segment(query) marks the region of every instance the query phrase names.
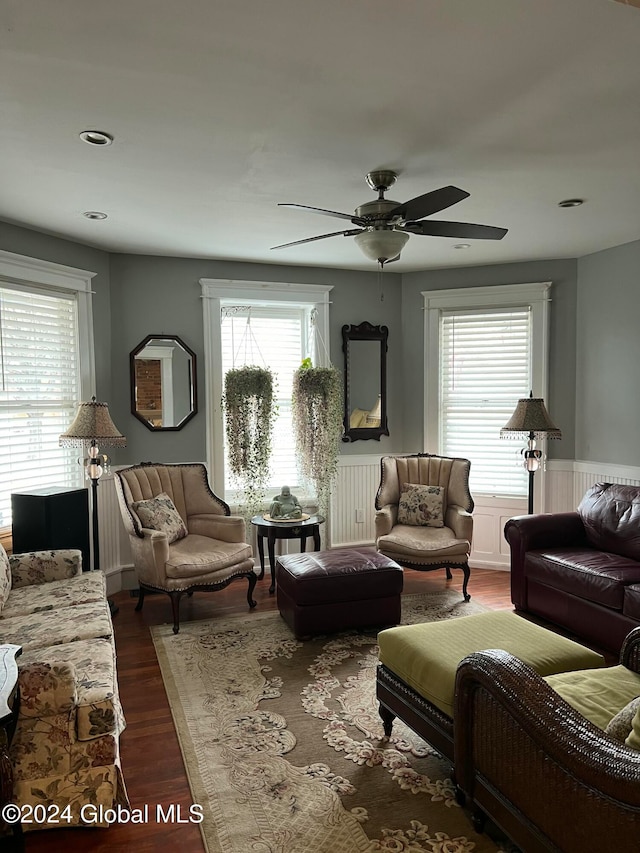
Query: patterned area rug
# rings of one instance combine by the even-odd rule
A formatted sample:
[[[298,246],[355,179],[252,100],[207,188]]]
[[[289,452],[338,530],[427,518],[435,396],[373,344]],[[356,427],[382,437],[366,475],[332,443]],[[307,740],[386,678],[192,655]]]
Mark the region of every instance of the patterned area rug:
[[[380,851],[399,853],[465,853],[503,850],[486,836],[475,833],[466,813],[456,804],[448,764],[406,726],[396,719],[391,740],[384,738],[375,697],[376,633],[349,632],[298,642],[277,612],[244,614],[223,620],[183,623],[177,637],[168,625],[151,628],[195,802],[204,808],[203,835],[209,853],[373,853]],[[446,619],[486,610],[472,601],[465,603],[457,590],[403,597],[403,624]]]

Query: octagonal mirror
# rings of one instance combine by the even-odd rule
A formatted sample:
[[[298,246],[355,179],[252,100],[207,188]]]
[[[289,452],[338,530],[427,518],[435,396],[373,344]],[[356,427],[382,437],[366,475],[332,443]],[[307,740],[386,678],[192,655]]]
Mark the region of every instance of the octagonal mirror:
[[[196,370],[196,355],[178,336],[164,335],[148,335],[130,354],[131,411],[149,430],[179,430],[197,413]]]

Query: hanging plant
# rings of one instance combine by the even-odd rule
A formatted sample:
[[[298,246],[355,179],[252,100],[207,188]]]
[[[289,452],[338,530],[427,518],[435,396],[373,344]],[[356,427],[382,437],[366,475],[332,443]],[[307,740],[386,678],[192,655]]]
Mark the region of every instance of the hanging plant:
[[[259,512],[266,493],[274,427],[277,414],[277,407],[274,401],[274,381],[272,372],[268,369],[255,366],[246,366],[229,370],[226,374],[222,404],[225,415],[225,424],[227,443],[227,458],[231,477],[243,491],[244,501],[241,511],[248,519]]]
[[[305,359],[293,377],[292,412],[295,443],[302,475],[314,485],[317,495],[319,512],[327,514],[331,488],[337,469],[340,441],[343,428],[342,382],[340,374],[335,367],[311,367],[311,359]]]

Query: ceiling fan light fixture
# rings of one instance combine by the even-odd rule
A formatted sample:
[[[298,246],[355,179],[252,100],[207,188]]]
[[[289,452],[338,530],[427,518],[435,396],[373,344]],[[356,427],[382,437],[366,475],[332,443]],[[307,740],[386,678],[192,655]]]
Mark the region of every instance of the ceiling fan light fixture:
[[[384,263],[398,258],[409,238],[409,234],[404,232],[391,229],[377,229],[373,228],[362,231],[354,237],[355,242],[366,257],[374,261]]]

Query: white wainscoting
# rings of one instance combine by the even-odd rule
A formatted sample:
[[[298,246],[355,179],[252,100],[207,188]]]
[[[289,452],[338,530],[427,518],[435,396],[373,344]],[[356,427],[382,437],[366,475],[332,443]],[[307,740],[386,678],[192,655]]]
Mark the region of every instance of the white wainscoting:
[[[492,496],[478,496],[475,500],[475,507],[473,513],[474,522],[472,548],[470,560],[471,565],[486,568],[497,568],[508,569],[510,561],[509,548],[503,534],[504,526],[507,520],[516,515],[526,514],[527,510],[527,498],[512,498]]]
[[[373,544],[375,539],[375,496],[379,485],[381,453],[340,457],[329,520],[321,529],[322,547],[341,547]],[[640,468],[584,461],[552,460],[547,463],[546,471],[536,475],[535,483],[537,503],[540,511],[557,513],[575,510],[586,490],[596,482],[612,482],[640,486]],[[99,509],[101,566],[107,577],[109,594],[136,586],[128,540],[121,517],[112,474],[101,477],[99,489]],[[527,498],[520,499],[478,496],[474,512],[474,538],[470,564],[485,568],[509,569],[509,551],[503,535],[504,525],[509,517],[527,513]],[[300,550],[296,540],[280,541],[278,551],[291,552]]]
[[[342,456],[339,461],[330,514],[329,539],[332,547],[342,547],[350,545],[372,545],[375,540],[375,498],[380,481],[381,468],[380,464],[381,454]]]
[[[577,507],[586,491],[595,483],[602,482],[640,486],[640,467],[601,463],[588,461],[554,460],[547,463],[545,496],[546,500],[545,512],[561,512],[574,511]]]
[[[133,568],[128,536],[124,527],[115,488],[115,480],[113,474],[106,474],[101,477],[98,489],[98,507],[100,558],[101,570],[106,574],[108,594],[112,594],[122,589],[135,588],[137,585]]]

